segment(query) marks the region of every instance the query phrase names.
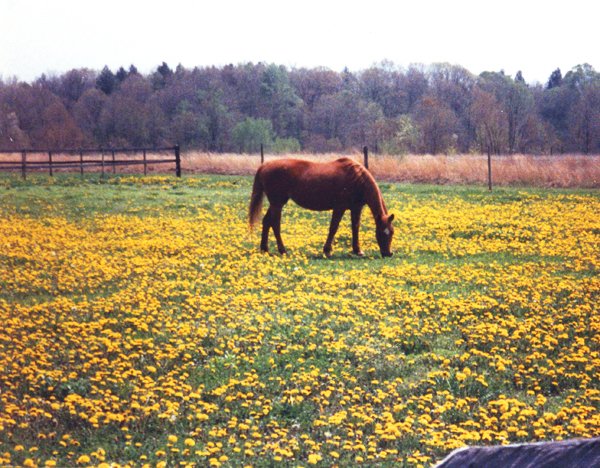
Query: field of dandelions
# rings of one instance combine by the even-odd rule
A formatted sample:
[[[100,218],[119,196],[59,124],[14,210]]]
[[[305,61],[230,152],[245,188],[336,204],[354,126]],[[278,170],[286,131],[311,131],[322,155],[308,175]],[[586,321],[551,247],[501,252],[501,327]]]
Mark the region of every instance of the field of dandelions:
[[[387,206],[396,216],[393,259],[379,259],[371,215],[365,208],[361,236],[365,259],[351,256],[349,215],[343,218],[331,260],[321,254],[330,214],[304,211],[290,203],[284,210],[282,232],[290,255],[261,254],[258,248],[260,232],[247,229],[247,206],[252,178],[240,176],[141,177],[126,176],[84,180],[66,175],[51,179],[42,175],[23,182],[14,177],[0,177],[0,465],[39,466],[273,466],[344,466],[373,463],[386,466],[430,466],[458,446],[587,437],[600,433],[600,195],[597,191],[502,188],[489,193],[482,187],[445,187],[380,184]]]

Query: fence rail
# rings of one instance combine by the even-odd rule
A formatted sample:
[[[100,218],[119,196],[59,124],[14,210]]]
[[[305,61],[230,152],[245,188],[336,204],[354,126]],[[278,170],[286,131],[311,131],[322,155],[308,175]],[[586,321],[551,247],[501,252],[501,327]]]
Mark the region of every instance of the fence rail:
[[[48,170],[51,177],[56,169],[79,169],[81,176],[88,168],[101,168],[101,175],[105,174],[106,170],[112,168],[112,172],[116,173],[116,167],[144,165],[144,175],[146,175],[148,166],[156,164],[175,163],[175,176],[181,177],[181,168],[180,147],[177,145],[172,147],[144,148],[115,148],[81,149],[0,149],[0,154],[21,154],[20,160],[0,160],[0,171],[21,171],[21,175],[25,179],[28,172],[44,170]],[[148,154],[165,153],[173,153],[173,158],[148,159]],[[117,156],[125,154],[141,155],[141,159],[117,159]],[[56,155],[67,156],[79,156],[78,160],[55,160]],[[47,155],[47,160],[28,160],[28,155],[41,155]],[[93,160],[85,155],[97,155]]]

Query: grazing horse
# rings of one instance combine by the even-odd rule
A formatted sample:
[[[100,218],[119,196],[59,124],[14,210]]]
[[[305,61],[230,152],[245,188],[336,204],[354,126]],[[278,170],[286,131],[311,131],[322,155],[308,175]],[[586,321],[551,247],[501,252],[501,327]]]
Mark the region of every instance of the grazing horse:
[[[290,198],[303,208],[319,211],[333,210],[328,236],[323,249],[327,257],[331,256],[333,240],[344,212],[350,209],[352,226],[352,245],[353,253],[360,256],[364,255],[359,246],[359,230],[361,213],[364,205],[368,205],[373,215],[376,226],[376,237],[382,257],[392,257],[391,244],[393,233],[393,214],[389,215],[379,189],[372,175],[364,166],[348,158],[342,158],[332,162],[318,163],[294,159],[275,160],[264,164],[259,168],[255,176],[249,209],[249,221],[251,227],[256,223],[261,213],[263,198],[265,194],[270,205],[262,221],[262,237],[260,246],[262,251],[268,252],[268,243],[269,229],[273,229],[279,252],[284,255],[286,251],[280,234],[281,210]]]

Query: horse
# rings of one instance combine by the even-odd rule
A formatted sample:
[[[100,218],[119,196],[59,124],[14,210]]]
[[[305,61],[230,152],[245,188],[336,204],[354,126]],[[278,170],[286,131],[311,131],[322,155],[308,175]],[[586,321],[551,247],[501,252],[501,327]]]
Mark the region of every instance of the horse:
[[[352,252],[360,257],[364,255],[359,243],[359,231],[361,215],[364,206],[368,205],[375,221],[376,231],[376,238],[382,257],[392,257],[391,245],[394,229],[392,223],[394,215],[388,213],[379,188],[370,172],[362,165],[349,158],[342,158],[334,161],[319,163],[295,159],[284,159],[267,162],[260,166],[255,175],[249,208],[249,223],[252,230],[261,214],[264,194],[270,203],[262,221],[261,251],[268,252],[268,238],[270,228],[274,233],[279,253],[283,255],[287,252],[282,240],[280,229],[282,208],[291,199],[301,207],[316,211],[333,211],[328,234],[323,251],[328,258],[332,255],[332,244],[340,222],[346,210],[350,210],[352,229]]]

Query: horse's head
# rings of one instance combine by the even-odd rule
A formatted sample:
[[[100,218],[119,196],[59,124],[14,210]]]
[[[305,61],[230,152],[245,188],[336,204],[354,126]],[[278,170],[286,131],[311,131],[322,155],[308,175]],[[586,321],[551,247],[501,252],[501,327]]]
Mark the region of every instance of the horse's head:
[[[382,257],[390,257],[394,254],[391,250],[391,244],[394,232],[394,229],[392,223],[394,216],[393,214],[389,215],[390,216],[384,215],[376,221],[376,236],[377,242],[379,246]]]

